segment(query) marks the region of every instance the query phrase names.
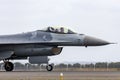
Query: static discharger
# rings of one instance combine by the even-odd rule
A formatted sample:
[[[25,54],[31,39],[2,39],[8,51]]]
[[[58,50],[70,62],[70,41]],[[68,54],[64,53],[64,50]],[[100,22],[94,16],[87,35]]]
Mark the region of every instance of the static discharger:
[[[63,77],[63,73],[60,73],[60,80],[64,80]]]

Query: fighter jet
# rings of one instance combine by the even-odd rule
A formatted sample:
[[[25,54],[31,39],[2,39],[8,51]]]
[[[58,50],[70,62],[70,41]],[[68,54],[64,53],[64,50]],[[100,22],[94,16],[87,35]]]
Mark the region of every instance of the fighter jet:
[[[13,71],[14,67],[13,63],[8,60],[13,60],[28,59],[31,64],[42,64],[44,63],[48,65],[46,67],[47,71],[51,71],[53,70],[53,66],[47,62],[49,62],[48,56],[52,56],[60,54],[62,51],[63,47],[68,46],[86,46],[84,47],[93,46],[99,46],[111,44],[111,43],[108,42],[100,39],[88,36],[83,34],[79,34],[71,30],[61,26],[59,27],[51,27],[51,26],[42,30],[38,30],[36,31],[23,33],[19,34],[9,35],[1,35],[0,38],[0,60],[4,62],[4,67],[6,71]]]

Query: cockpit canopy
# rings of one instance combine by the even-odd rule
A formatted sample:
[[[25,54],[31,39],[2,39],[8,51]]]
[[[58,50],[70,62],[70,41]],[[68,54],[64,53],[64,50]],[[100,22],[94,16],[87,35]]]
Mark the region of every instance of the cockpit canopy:
[[[55,33],[66,34],[75,34],[75,32],[71,31],[71,30],[64,27],[50,27],[52,26],[48,27],[45,29],[43,31]]]

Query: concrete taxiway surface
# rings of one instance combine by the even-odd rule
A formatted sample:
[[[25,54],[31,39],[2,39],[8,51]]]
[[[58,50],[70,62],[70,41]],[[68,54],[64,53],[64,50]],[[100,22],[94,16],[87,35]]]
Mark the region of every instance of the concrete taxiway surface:
[[[60,73],[63,73],[64,77],[63,75],[64,80],[120,80],[120,72],[39,72],[29,71],[25,72],[21,71],[17,72],[19,71],[15,71],[13,72],[0,72],[0,80],[60,80]]]

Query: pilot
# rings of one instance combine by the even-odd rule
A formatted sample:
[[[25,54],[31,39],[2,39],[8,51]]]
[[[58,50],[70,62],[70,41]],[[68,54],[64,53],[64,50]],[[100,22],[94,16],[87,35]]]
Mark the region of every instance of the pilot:
[[[58,30],[57,28],[55,31],[56,33],[60,31]]]
[[[64,28],[62,26],[60,29],[61,34],[62,33],[64,33]]]
[[[50,32],[54,32],[54,28],[50,27],[48,27],[48,31]]]

